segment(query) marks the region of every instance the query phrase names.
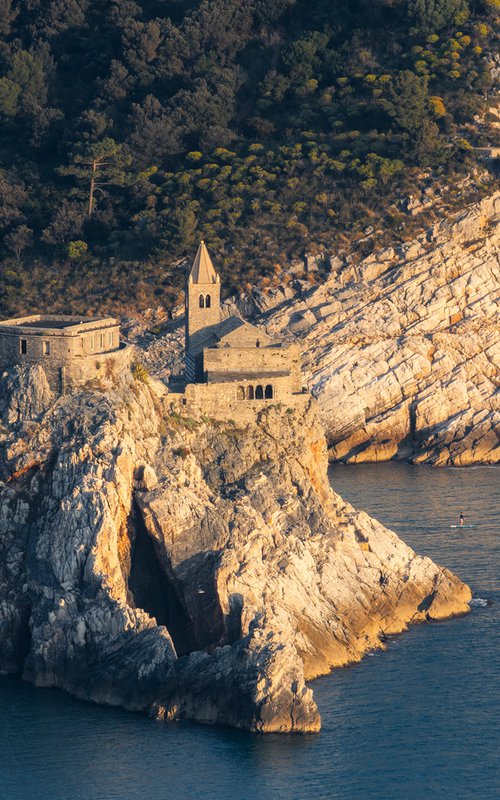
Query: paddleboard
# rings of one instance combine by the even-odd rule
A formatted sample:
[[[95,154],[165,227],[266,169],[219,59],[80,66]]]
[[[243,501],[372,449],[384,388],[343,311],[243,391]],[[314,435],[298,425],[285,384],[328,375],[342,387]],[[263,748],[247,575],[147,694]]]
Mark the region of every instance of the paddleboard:
[[[461,525],[457,524],[453,524],[448,527],[453,528],[475,528],[477,527],[476,524],[472,524],[466,525],[468,524]]]

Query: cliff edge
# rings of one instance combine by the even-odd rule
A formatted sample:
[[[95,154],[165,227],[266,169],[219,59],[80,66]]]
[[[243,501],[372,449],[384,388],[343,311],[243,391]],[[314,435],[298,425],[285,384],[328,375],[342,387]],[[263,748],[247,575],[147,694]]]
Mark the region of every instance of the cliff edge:
[[[303,357],[302,369],[305,382],[317,401],[328,444],[330,460],[354,463],[397,459],[440,466],[479,463],[492,464],[500,461],[500,259],[500,192],[432,226],[407,243],[362,255],[361,248],[369,246],[369,240],[359,243],[360,251],[330,256],[325,274],[325,256],[306,255],[304,261],[291,264],[276,277],[277,286],[244,292],[227,303],[226,313],[234,313],[235,303],[246,317],[263,326],[269,334],[299,341]],[[180,371],[183,357],[182,308],[175,310],[175,322],[167,323],[163,309],[151,310],[140,319],[127,321],[130,332],[142,349],[141,359],[161,379]]]
[[[240,428],[236,423],[184,417],[172,407],[170,394],[159,381],[142,382],[125,373],[117,384],[105,377],[91,389],[55,400],[40,367],[12,370],[3,378],[0,400],[0,672],[18,672],[39,686],[57,686],[83,699],[140,710],[164,719],[189,719],[262,731],[317,731],[321,720],[307,680],[359,659],[370,649],[383,646],[383,636],[405,630],[410,623],[467,613],[470,591],[455,575],[413,552],[393,533],[343,501],[328,485],[326,444],[313,400],[303,415],[278,405],[263,409],[255,425]]]
[[[304,356],[304,372],[310,389],[318,399],[332,460],[352,462],[398,459],[441,465],[499,462],[500,456],[500,328],[499,324],[500,278],[499,244],[500,192],[469,207],[454,218],[442,221],[401,247],[375,251],[361,259],[332,259],[331,273],[324,283],[287,300],[282,292],[267,301],[280,304],[261,317],[271,333],[290,331],[300,340]]]

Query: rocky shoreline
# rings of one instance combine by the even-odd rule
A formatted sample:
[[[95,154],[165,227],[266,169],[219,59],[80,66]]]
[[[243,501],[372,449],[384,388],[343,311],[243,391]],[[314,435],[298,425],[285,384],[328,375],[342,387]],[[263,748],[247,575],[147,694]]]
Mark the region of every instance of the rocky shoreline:
[[[320,729],[320,716],[307,680],[361,659],[368,650],[383,648],[386,635],[404,631],[410,624],[468,613],[471,591],[453,573],[414,553],[396,535],[334,494],[327,481],[327,447],[314,400],[303,415],[277,405],[262,411],[255,425],[240,428],[234,423],[184,417],[171,408],[168,391],[159,380],[140,381],[129,375],[105,376],[91,389],[55,400],[40,367],[13,370],[3,378],[0,405],[0,674],[17,673],[40,686],[56,686],[87,700],[139,710],[163,719],[187,719],[263,732],[312,732]]]

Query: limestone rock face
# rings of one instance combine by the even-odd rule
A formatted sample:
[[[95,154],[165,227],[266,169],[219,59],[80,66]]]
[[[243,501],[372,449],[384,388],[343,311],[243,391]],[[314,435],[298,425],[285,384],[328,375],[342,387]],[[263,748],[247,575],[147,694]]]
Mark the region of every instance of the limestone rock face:
[[[307,680],[342,665],[359,660],[367,650],[381,646],[385,634],[403,631],[409,623],[467,613],[470,591],[455,575],[410,550],[395,534],[342,501],[328,486],[326,445],[313,400],[303,416],[275,406],[265,409],[254,426],[189,419],[172,411],[165,388],[152,380],[147,386],[124,374],[119,385],[60,398],[34,418],[30,404],[10,417],[16,387],[4,401],[0,445],[0,672],[19,672],[38,685],[60,687],[84,699],[140,710],[164,719],[189,719],[262,731],[317,731],[321,720]]]
[[[291,286],[277,287],[235,298],[239,311],[274,334],[301,342],[305,381],[318,401],[331,459],[352,462],[385,460],[393,458],[440,465],[498,462],[500,454],[500,338],[499,315],[500,292],[499,231],[500,193],[481,202],[467,208],[455,218],[441,222],[404,245],[376,251],[357,261],[355,252],[346,258],[331,255],[329,277],[316,286],[294,279]],[[159,335],[143,335],[136,340],[148,370],[164,380],[183,371],[183,319],[179,317]],[[298,272],[303,275],[307,264],[293,262],[287,271],[290,279]],[[226,306],[235,313],[234,301]]]
[[[35,419],[49,408],[54,399],[54,395],[49,386],[44,370],[39,366],[26,367],[18,366],[6,372],[0,383],[0,410],[3,416],[10,424],[23,420]]]
[[[332,459],[354,462],[397,458],[440,465],[498,462],[500,454],[500,286],[499,231],[500,193],[463,211],[456,219],[440,223],[397,251],[391,248],[371,254],[355,266],[336,267],[326,282],[261,318],[269,332],[284,335],[291,330],[302,342],[307,383],[318,400]]]

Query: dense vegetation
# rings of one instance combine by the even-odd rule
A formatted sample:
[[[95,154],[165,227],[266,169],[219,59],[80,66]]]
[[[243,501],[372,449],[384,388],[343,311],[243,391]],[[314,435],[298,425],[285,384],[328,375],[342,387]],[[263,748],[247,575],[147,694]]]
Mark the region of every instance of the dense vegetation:
[[[402,227],[401,197],[412,190],[423,167],[442,183],[456,184],[474,163],[472,146],[489,143],[472,118],[483,114],[490,78],[487,58],[494,46],[499,0],[200,0],[0,0],[0,231],[3,239],[0,311],[8,314],[33,308],[90,311],[106,305],[117,310],[175,299],[183,280],[177,260],[193,253],[199,238],[206,238],[230,281],[251,282],[274,275],[289,256],[340,246],[373,225],[389,233]]]

